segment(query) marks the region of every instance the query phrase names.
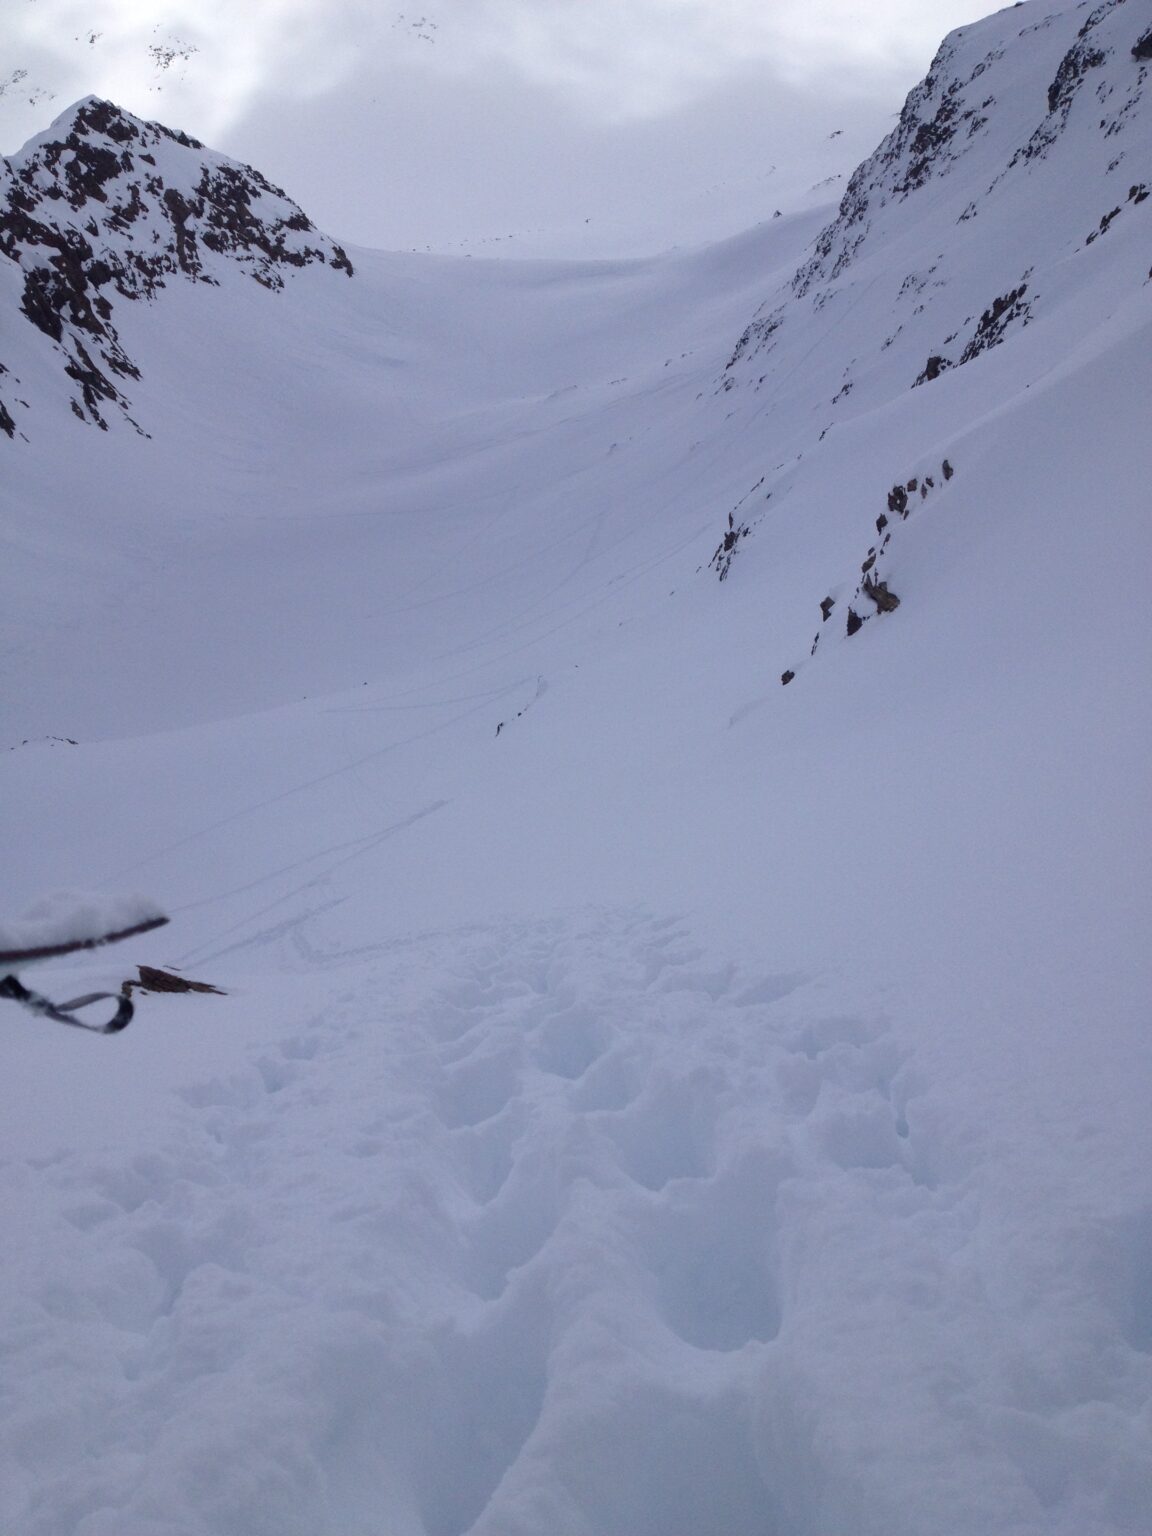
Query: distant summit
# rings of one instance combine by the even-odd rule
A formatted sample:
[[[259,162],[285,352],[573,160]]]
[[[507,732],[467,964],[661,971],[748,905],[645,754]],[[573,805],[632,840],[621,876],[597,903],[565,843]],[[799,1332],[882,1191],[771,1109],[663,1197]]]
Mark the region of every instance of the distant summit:
[[[72,388],[71,405],[76,415],[106,429],[111,408],[132,421],[126,388],[141,372],[122,344],[114,321],[119,300],[150,300],[172,279],[218,284],[239,272],[269,290],[281,289],[290,271],[318,263],[351,276],[352,266],[344,250],[318,231],[300,208],[257,171],[219,155],[185,134],[135,118],[109,102],[91,96],[71,108],[13,158],[0,160],[0,255],[18,267],[19,310],[54,344]],[[0,430],[15,435],[19,382],[0,358]]]

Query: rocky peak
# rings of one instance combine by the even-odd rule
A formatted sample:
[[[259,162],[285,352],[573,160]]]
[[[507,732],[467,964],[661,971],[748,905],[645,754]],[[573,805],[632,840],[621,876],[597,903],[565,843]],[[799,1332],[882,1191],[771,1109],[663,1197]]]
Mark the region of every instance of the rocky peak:
[[[931,226],[940,252],[928,273],[933,291],[946,287],[949,266],[972,265],[964,228],[979,219],[977,241],[987,242],[986,216],[1001,234],[1015,223],[1010,241],[1030,257],[1007,276],[1000,291],[1004,295],[1062,247],[1077,249],[1094,223],[1120,213],[1130,183],[1135,197],[1148,181],[1152,36],[1141,0],[1058,0],[1057,4],[1022,3],[947,36],[923,81],[908,96],[896,127],[853,173],[837,212],[788,284],[764,304],[738,342],[728,365],[726,387],[732,387],[734,365],[773,350],[795,316],[823,308],[871,262],[869,282],[886,283],[875,264],[920,228]],[[1025,226],[1018,217],[1022,201],[1035,204],[1036,187],[1045,176],[1050,179],[1043,226]],[[922,295],[927,278],[910,274],[897,297]],[[1100,202],[1100,212],[1082,229],[1092,200]]]
[[[119,301],[151,300],[172,280],[217,284],[244,275],[267,290],[279,290],[292,271],[317,264],[351,277],[352,266],[344,250],[318,231],[298,206],[256,170],[213,153],[188,135],[133,117],[111,103],[91,97],[74,106],[12,160],[0,160],[0,255],[20,268],[21,312],[55,345],[72,385],[74,413],[105,428],[110,405],[131,419],[124,384],[140,372],[123,348],[114,321]],[[0,429],[14,436],[13,413],[0,401]]]

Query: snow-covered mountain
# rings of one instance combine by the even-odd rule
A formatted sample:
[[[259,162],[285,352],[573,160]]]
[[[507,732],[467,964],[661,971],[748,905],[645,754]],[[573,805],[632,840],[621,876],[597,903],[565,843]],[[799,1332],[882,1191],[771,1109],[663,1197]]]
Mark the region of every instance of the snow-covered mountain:
[[[53,343],[71,388],[70,407],[80,417],[104,427],[111,405],[128,415],[127,381],[140,379],[139,369],[120,343],[115,309],[126,300],[151,299],[173,279],[217,284],[239,271],[271,290],[284,286],[283,270],[320,261],[351,275],[352,267],[343,249],[318,233],[302,211],[256,171],[206,150],[199,142],[157,124],[140,122],[107,102],[90,97],[67,112],[0,172],[0,252],[18,269],[5,271],[6,281],[20,284],[19,311]],[[17,429],[12,407],[0,404],[0,426],[11,438]],[[17,395],[17,405],[28,411],[30,402]],[[21,377],[14,373],[11,386],[19,390]],[[11,359],[0,366],[13,373]]]
[[[764,302],[739,339],[725,375],[725,389],[751,388],[778,403],[781,393],[797,396],[824,438],[876,410],[1013,340],[1026,388],[1088,347],[1133,301],[1142,306],[1149,277],[1147,216],[1140,207],[1150,196],[1147,78],[1148,38],[1126,0],[1054,12],[1026,7],[1022,16],[961,30],[944,41],[926,78],[906,101],[898,126],[854,175],[834,221],[824,228],[794,275]],[[950,477],[951,467],[934,466],[908,481],[896,465],[892,490],[862,527],[863,575],[848,599],[849,625],[885,610],[886,572],[899,555],[901,522]],[[1105,236],[1123,229],[1128,239],[1097,246]]]
[[[511,263],[341,251],[256,172],[90,99],[4,165],[0,227],[3,560],[0,570],[0,794],[5,811],[5,932],[28,934],[19,909],[53,887],[150,893],[173,922],[118,952],[40,966],[35,984],[57,998],[172,966],[228,995],[153,995],[115,1041],[9,1017],[0,1140],[5,1387],[0,1414],[0,1527],[30,1536],[715,1536],[1144,1535],[1152,1518],[1152,1246],[1148,711],[1152,355],[1152,17],[1142,0],[1028,2],[949,36],[889,137],[853,177],[840,208],[777,218],[724,245],[635,263]]]

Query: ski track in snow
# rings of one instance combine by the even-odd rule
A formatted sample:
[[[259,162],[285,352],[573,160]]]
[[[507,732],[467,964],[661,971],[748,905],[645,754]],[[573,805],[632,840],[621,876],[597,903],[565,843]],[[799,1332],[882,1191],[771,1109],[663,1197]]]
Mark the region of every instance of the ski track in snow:
[[[40,1398],[7,1405],[7,1528],[46,1533],[424,1531],[438,1535],[532,1528],[532,1447],[556,1416],[576,1415],[570,1433],[574,1506],[597,1529],[591,1445],[609,1435],[629,1447],[619,1497],[636,1509],[618,1529],[664,1531],[675,1510],[696,1509],[689,1530],[759,1531],[765,1502],[742,1385],[782,1325],[784,1304],[771,1215],[776,1189],[799,1159],[790,1137],[849,1169],[901,1169],[914,1156],[892,1094],[900,1063],[879,1027],[853,1019],[796,1021],[787,1006],[803,977],[737,978],[732,967],[706,969],[678,924],[604,918],[585,935],[557,924],[472,936],[439,958],[451,978],[421,998],[433,957],[418,950],[379,967],[370,981],[242,1072],[185,1089],[168,1146],[94,1168],[71,1156],[24,1170],[19,1197],[27,1221],[54,1226],[46,1251],[73,1250],[67,1269],[23,1277],[22,1379],[41,1383]],[[611,1342],[613,1314],[643,1313],[654,1354],[647,1365]],[[579,1386],[589,1371],[620,1376],[601,1423]],[[711,1391],[700,1399],[680,1378],[702,1356]],[[201,1523],[164,1519],[176,1485]],[[813,1119],[820,1093],[834,1092],[839,1107]],[[678,1401],[670,1438],[654,1422]],[[765,1112],[764,1089],[785,1113],[780,1123]]]
[[[439,936],[382,949],[342,992],[350,957],[315,948],[301,928],[288,939],[295,969],[331,977],[333,1005],[232,1074],[207,1078],[178,1092],[166,1143],[137,1156],[64,1154],[5,1168],[6,1229],[26,1234],[9,1266],[8,1377],[22,1386],[2,1400],[1,1526],[28,1536],[466,1536],[541,1532],[714,1536],[826,1530],[893,1458],[932,1456],[955,1534],[1017,1509],[1001,1530],[1029,1530],[1028,1499],[1059,1481],[1049,1412],[1017,1408],[997,1460],[992,1404],[980,1401],[991,1307],[980,1286],[969,1168],[942,1150],[917,1075],[880,1012],[840,1011],[833,982],[796,975],[747,975],[703,956],[679,921],[607,911],[587,917]],[[874,1489],[860,1504],[857,1531],[921,1532],[928,1507],[887,1510]],[[832,1414],[809,1361],[824,1328],[842,1403]],[[887,1325],[890,1381],[878,1381],[849,1342],[857,1331],[873,1350]],[[909,1384],[923,1369],[921,1326],[932,1339],[934,1402]],[[889,1390],[887,1430],[868,1441],[869,1394]],[[1114,1427],[1088,1402],[1065,1405],[1091,1436]],[[821,1464],[823,1439],[839,1443],[835,1475]],[[905,1341],[918,1364],[902,1372]]]

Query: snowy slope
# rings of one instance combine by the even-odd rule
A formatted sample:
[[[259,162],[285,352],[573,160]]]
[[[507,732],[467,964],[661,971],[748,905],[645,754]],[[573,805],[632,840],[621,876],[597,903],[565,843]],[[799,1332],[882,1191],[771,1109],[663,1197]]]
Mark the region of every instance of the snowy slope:
[[[10,187],[38,186],[37,227],[75,230],[125,272],[166,244],[165,189],[193,197],[208,168],[317,257],[263,269],[260,240],[220,251],[197,233],[203,274],[166,257],[147,293],[110,277],[101,355],[129,358],[123,409],[71,410],[69,364],[94,335],[65,293],[56,337],[20,309],[48,243],[0,230],[7,402],[0,624],[6,925],[53,887],[151,892],[174,922],[119,953],[37,969],[51,995],[116,984],[140,963],[179,966],[228,996],[144,996],[133,1028],[108,1042],[8,1016],[0,1139],[5,1375],[0,1394],[0,1527],[34,1536],[637,1536],[1144,1535],[1152,1521],[1152,1240],[1147,607],[1152,185],[1147,6],[1119,4],[1024,4],[952,36],[838,210],[774,220],[724,245],[645,262],[519,264],[338,251],[247,169],[92,102],[80,106],[88,147],[164,156],[141,236],[67,196],[69,115],[10,164]]]

